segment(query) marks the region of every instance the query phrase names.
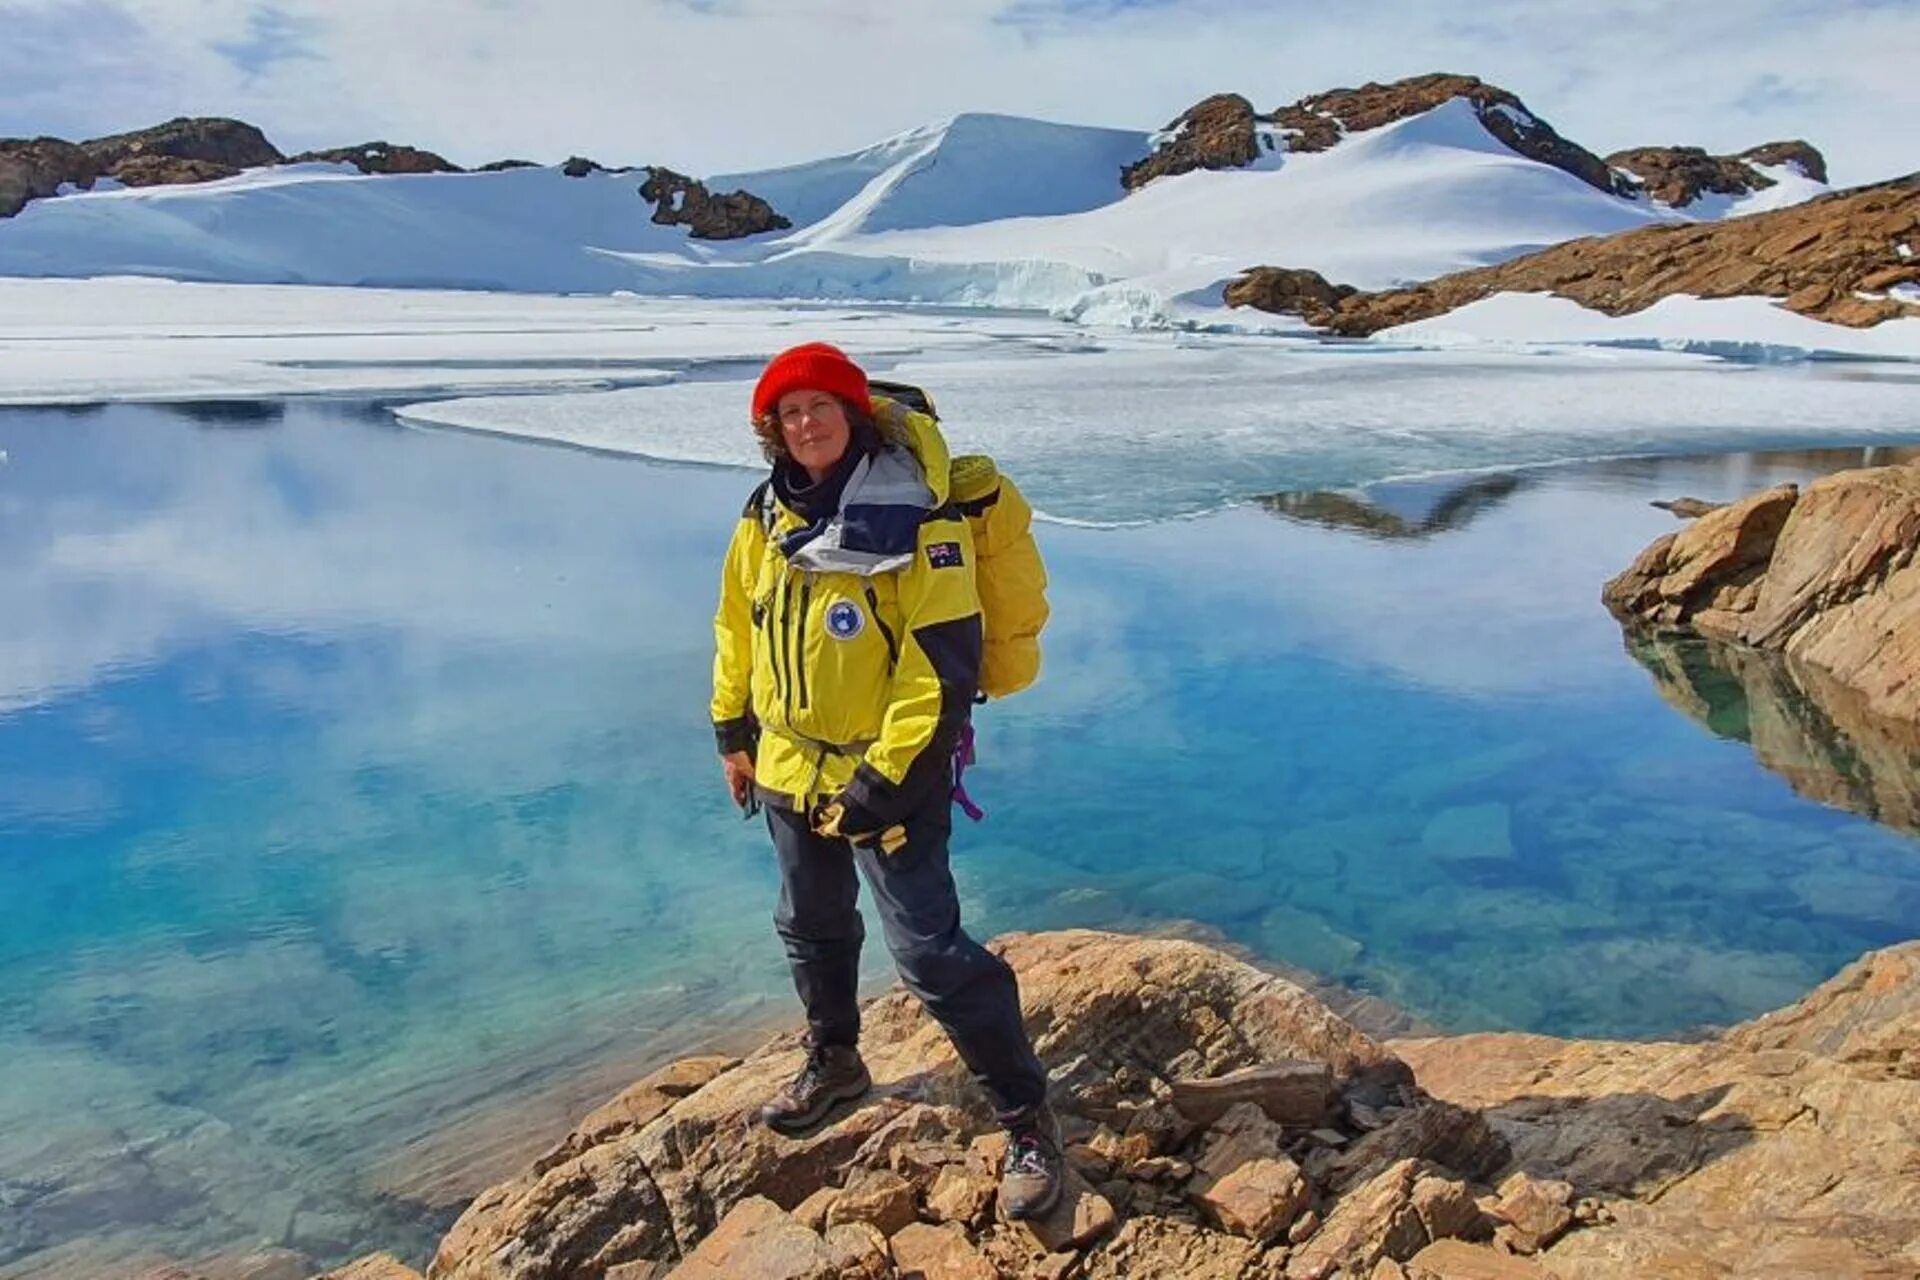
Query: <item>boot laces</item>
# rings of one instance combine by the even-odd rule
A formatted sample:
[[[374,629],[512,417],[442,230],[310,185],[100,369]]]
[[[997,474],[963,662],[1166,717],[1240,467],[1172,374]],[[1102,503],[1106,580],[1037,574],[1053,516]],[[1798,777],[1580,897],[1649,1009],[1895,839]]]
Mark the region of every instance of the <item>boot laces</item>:
[[[1003,1167],[1003,1173],[1045,1177],[1050,1174],[1053,1144],[1039,1129],[1019,1131],[1011,1137]]]

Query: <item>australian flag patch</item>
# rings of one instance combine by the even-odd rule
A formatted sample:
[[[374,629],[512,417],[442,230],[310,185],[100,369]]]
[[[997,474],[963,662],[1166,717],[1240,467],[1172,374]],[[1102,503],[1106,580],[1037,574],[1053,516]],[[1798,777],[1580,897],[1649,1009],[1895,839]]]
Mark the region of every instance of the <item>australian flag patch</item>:
[[[960,567],[964,564],[961,546],[958,542],[941,542],[929,544],[926,548],[926,555],[931,567],[936,568]]]

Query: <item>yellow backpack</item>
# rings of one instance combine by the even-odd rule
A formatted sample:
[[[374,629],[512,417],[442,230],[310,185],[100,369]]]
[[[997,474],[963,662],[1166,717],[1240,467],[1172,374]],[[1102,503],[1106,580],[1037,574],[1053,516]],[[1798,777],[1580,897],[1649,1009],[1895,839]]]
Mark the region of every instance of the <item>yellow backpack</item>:
[[[1047,574],[1031,528],[1033,511],[1015,484],[985,454],[954,456],[950,467],[949,500],[966,516],[974,541],[976,586],[982,609],[984,644],[979,689],[987,698],[1004,698],[1025,689],[1037,679],[1041,667],[1040,634],[1050,614],[1046,598]],[[912,385],[872,380],[871,390],[939,420],[932,402],[924,391]]]

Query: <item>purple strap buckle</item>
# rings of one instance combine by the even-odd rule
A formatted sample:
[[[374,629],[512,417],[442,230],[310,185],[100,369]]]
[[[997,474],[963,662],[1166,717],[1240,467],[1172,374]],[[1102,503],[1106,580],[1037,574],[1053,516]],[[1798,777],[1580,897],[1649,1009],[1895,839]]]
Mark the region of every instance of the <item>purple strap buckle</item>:
[[[975,763],[975,729],[969,721],[964,727],[954,746],[953,755],[953,774],[954,780],[951,797],[971,821],[979,822],[985,817],[985,812],[969,795],[964,784],[964,774],[967,767]]]

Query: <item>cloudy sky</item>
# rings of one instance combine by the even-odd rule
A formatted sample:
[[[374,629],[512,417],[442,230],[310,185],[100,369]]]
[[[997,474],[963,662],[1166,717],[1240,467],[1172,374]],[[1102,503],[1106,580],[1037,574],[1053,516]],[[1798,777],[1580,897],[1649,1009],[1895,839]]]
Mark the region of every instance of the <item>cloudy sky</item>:
[[[999,111],[1083,123],[1155,128],[1204,94],[1233,89],[1266,110],[1320,89],[1444,69],[1475,74],[1510,88],[1567,135],[1596,150],[1684,142],[1730,151],[1780,137],[1804,136],[1826,151],[1838,183],[1864,182],[1920,169],[1920,0],[1478,0],[1467,6],[1428,0],[829,0],[0,0],[0,134],[90,137],[185,114],[232,114],[260,124],[285,151],[381,138],[433,148],[464,164],[514,155],[549,162],[578,152],[612,163],[661,163],[703,175],[797,161],[851,149],[960,110]]]

